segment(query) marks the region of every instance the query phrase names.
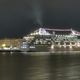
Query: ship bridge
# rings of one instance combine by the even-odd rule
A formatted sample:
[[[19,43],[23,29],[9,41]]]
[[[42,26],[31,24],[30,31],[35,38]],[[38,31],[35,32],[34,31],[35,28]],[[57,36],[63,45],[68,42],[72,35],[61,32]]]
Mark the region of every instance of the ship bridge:
[[[72,29],[54,29],[44,28],[40,28],[38,29],[23,37],[24,41],[25,39],[27,43],[29,43],[33,44],[31,43],[36,44],[52,44],[52,42],[59,41],[65,41],[63,40],[68,41],[76,41],[78,36],[80,36],[80,32],[77,31]]]

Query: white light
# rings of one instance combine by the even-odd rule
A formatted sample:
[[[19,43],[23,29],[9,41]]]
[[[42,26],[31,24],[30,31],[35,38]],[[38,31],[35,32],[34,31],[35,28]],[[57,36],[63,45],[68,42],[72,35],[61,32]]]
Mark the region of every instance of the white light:
[[[80,43],[78,41],[77,46],[80,47]]]
[[[51,49],[54,49],[54,45],[51,45]]]

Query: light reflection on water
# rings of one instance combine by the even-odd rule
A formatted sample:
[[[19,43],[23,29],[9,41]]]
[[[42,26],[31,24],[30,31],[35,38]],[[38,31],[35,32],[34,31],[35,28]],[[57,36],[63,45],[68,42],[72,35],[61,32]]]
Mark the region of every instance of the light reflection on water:
[[[80,80],[80,56],[79,54],[75,55],[35,55],[37,56],[33,55],[29,55],[25,54],[27,55],[20,53],[6,53],[4,54],[0,53],[0,80]]]

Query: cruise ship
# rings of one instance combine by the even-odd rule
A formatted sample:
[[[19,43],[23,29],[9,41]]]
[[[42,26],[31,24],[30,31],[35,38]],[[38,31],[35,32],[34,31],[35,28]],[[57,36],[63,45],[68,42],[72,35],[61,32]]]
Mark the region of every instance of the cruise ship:
[[[23,40],[21,44],[21,49],[20,47],[21,51],[34,51],[41,52],[44,51],[42,52],[53,51],[80,51],[80,32],[75,30],[71,28],[72,29],[56,29],[44,28],[40,28],[23,37]]]

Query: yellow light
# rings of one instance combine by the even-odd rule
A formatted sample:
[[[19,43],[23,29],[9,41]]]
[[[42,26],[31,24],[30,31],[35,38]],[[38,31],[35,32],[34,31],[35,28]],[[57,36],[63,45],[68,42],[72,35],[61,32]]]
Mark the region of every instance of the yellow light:
[[[6,45],[7,44],[2,44],[2,47],[5,47]]]

